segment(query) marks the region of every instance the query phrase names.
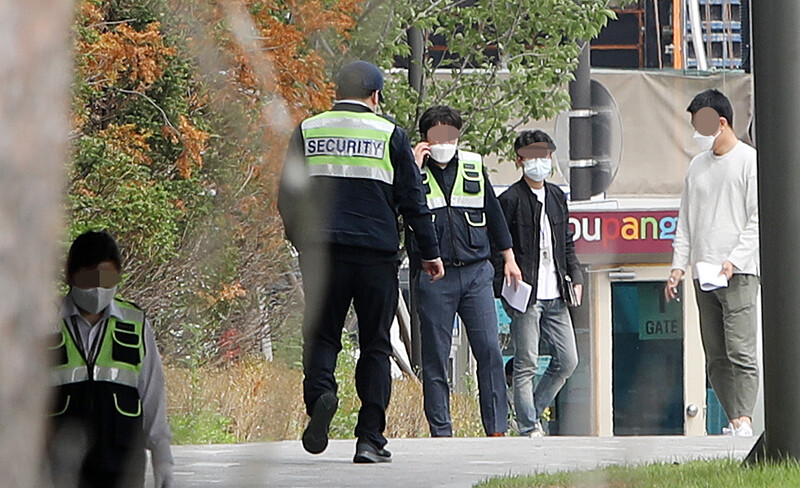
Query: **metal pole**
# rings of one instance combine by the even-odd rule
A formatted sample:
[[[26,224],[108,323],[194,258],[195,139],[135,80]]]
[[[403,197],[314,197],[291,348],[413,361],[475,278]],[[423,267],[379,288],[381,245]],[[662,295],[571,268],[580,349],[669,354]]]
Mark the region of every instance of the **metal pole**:
[[[751,72],[751,58],[750,54],[751,50],[751,27],[750,0],[742,0],[740,8],[741,16],[741,27],[742,47],[741,58],[742,62],[741,66],[747,74]]]
[[[682,0],[673,0],[672,14],[673,16],[673,22],[672,26],[673,30],[673,69],[683,69],[684,35],[683,37],[684,21],[684,16],[682,8],[683,2]]]
[[[572,102],[569,124],[570,130],[570,147],[569,151],[570,163],[570,197],[572,201],[588,200],[592,195],[592,175],[595,162],[593,158],[592,129],[593,124],[592,113],[590,62],[590,44],[585,41],[580,56],[578,66],[575,71],[575,79],[569,83],[569,91]]]
[[[708,66],[706,56],[705,46],[703,42],[703,37],[698,0],[688,0],[689,7],[688,11],[691,25],[692,39],[692,43],[694,47],[695,58],[697,62],[697,70],[704,71],[708,70]],[[708,38],[710,42],[711,33],[709,29]]]
[[[653,0],[654,6],[655,22],[656,36],[657,50],[658,68],[661,69],[663,68],[662,52],[663,51],[662,44],[662,31],[660,16],[660,7],[659,0]]]
[[[408,42],[411,52],[409,63],[409,69],[408,73],[410,86],[421,94],[423,89],[423,72],[424,40],[422,32],[419,28],[412,27],[407,30]]]
[[[422,363],[422,357],[421,348],[422,344],[421,335],[421,326],[419,318],[415,288],[412,284],[417,274],[423,271],[413,269],[413,265],[409,264],[409,310],[411,321],[411,350],[410,357],[411,367],[418,376],[421,377]]]
[[[756,121],[759,140],[763,142],[758,148],[762,290],[764,345],[766,452],[767,458],[800,458],[800,337],[800,328],[797,323],[800,316],[800,260],[797,256],[797,244],[800,240],[800,165],[795,161],[800,149],[800,139],[796,135],[795,122],[800,111],[800,65],[793,56],[793,48],[800,45],[800,3],[795,0],[773,0],[769,2],[752,2]]]
[[[422,30],[416,27],[412,27],[407,30],[408,43],[411,51],[409,62],[409,69],[408,74],[410,86],[418,92],[417,106],[415,116],[415,124],[421,116],[421,103],[425,94],[423,65],[424,61],[424,38]],[[411,321],[411,348],[410,355],[411,367],[417,374],[421,375],[422,362],[421,357],[421,332],[416,298],[412,284],[414,276],[422,271],[414,268],[413,264],[409,264],[409,310]]]

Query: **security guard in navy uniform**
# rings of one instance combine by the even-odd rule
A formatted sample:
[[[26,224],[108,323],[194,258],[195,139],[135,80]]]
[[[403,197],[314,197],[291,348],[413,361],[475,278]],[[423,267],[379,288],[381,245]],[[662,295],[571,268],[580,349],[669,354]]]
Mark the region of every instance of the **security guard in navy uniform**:
[[[494,270],[490,262],[490,242],[503,253],[505,278],[510,284],[522,279],[512,251],[512,240],[499,203],[484,168],[481,155],[457,149],[462,122],[460,114],[448,106],[434,106],[425,111],[420,119],[419,130],[423,140],[414,148],[415,156],[423,175],[428,205],[433,212],[442,257],[446,271],[444,278],[434,283],[419,276],[412,280],[422,336],[422,369],[425,411],[432,436],[453,436],[449,407],[449,390],[447,372],[455,313],[460,317],[476,360],[481,415],[485,433],[490,436],[502,436],[506,433],[508,409],[504,368],[498,340],[497,316],[492,285]],[[412,261],[419,261],[419,233],[411,229],[408,240]]]
[[[69,251],[66,278],[71,288],[62,305],[60,326],[50,350],[53,357],[52,381],[55,386],[55,398],[51,413],[52,431],[49,446],[53,483],[56,487],[83,488],[143,488],[145,473],[145,449],[151,449],[156,488],[172,487],[173,463],[170,446],[171,434],[166,417],[166,401],[163,372],[153,333],[142,310],[134,304],[115,297],[121,270],[121,257],[115,240],[106,232],[86,232],[75,239]]]
[[[367,62],[356,61],[344,65],[337,78],[337,100],[331,110],[304,120],[291,137],[281,179],[278,204],[288,238],[298,250],[306,302],[303,327],[304,400],[310,420],[302,438],[304,449],[316,455],[327,447],[329,426],[338,405],[337,385],[334,374],[345,319],[352,302],[358,321],[360,354],[356,369],[356,387],[361,403],[355,434],[357,439],[355,463],[389,462],[392,456],[384,447],[385,412],[391,393],[390,362],[391,347],[389,331],[398,304],[398,213],[416,230],[424,269],[434,279],[439,279],[444,272],[432,220],[407,134],[392,121],[374,113],[382,97],[383,75],[377,67]]]

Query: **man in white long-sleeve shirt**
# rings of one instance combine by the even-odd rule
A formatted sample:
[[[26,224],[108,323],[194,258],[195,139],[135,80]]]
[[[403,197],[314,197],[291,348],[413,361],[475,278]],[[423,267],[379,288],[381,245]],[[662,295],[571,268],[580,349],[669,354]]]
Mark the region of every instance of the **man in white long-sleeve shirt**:
[[[689,264],[695,266],[695,287],[700,317],[701,334],[706,356],[707,372],[712,386],[731,423],[722,432],[729,435],[752,436],[752,415],[758,391],[759,376],[756,347],[757,325],[756,306],[759,281],[759,245],[756,150],[739,140],[732,129],[733,111],[729,101],[719,90],[711,89],[697,94],[688,107],[696,133],[694,137],[703,151],[691,161],[687,171],[674,243],[672,270],[665,288],[665,295],[668,301],[677,297],[677,286]],[[724,276],[728,282],[715,285],[707,282]]]
[[[163,371],[153,332],[142,310],[133,304],[115,297],[121,271],[121,258],[116,242],[106,232],[85,232],[72,243],[67,262],[67,281],[71,288],[63,301],[60,314],[61,321],[55,340],[50,349],[54,356],[52,378],[55,389],[55,404],[51,413],[54,431],[50,446],[53,482],[56,487],[105,488],[142,488],[144,481],[145,448],[151,451],[156,488],[172,487],[173,460],[170,447],[171,434],[166,415],[166,400]]]

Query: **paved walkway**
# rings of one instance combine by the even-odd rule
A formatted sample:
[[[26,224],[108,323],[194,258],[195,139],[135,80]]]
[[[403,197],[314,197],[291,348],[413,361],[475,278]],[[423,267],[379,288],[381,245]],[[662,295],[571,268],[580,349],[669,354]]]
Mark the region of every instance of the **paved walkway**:
[[[536,439],[510,438],[392,439],[387,447],[393,454],[393,463],[376,465],[356,465],[352,463],[355,441],[345,440],[332,441],[324,454],[315,456],[305,453],[299,441],[226,445],[173,447],[176,460],[176,488],[228,487],[233,488],[278,487],[304,488],[331,487],[469,487],[486,478],[505,475],[580,469],[616,464],[636,464],[652,462],[681,462],[698,459],[723,458],[743,459],[757,439],[715,436],[707,437],[682,437],[553,437]]]

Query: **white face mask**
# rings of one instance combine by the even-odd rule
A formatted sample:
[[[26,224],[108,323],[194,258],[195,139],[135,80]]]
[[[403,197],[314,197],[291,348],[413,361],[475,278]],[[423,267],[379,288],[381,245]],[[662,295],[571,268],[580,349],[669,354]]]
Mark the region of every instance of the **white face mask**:
[[[703,135],[696,131],[694,133],[693,138],[698,145],[702,151],[707,151],[712,149],[714,145],[715,141],[717,137],[721,132],[722,128],[720,128],[716,134],[707,136]]]
[[[535,159],[524,160],[523,163],[524,172],[525,176],[536,182],[544,181],[552,172],[552,158],[533,158]]]
[[[76,305],[83,310],[90,313],[95,314],[99,313],[109,305],[116,295],[117,287],[115,286],[111,288],[104,288],[100,287],[88,289],[76,287],[71,288],[71,295]]]
[[[432,159],[439,163],[444,164],[448,163],[452,160],[456,153],[457,149],[457,144],[434,144],[429,146],[431,153],[430,155]]]

